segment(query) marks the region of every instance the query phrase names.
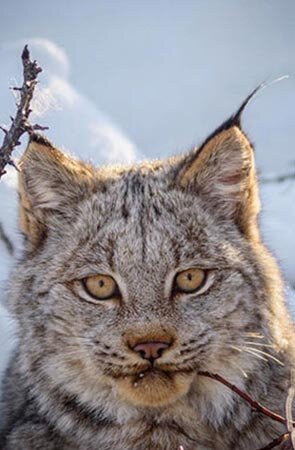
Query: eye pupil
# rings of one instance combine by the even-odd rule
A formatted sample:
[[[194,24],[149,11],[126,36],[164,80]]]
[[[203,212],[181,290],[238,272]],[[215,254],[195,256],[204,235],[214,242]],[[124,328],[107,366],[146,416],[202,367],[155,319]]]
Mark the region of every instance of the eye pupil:
[[[202,269],[198,268],[191,268],[193,269],[188,269],[178,273],[174,281],[174,285],[178,291],[185,293],[190,293],[197,292],[198,289],[200,289],[206,280],[206,271]]]
[[[118,295],[119,290],[116,282],[111,276],[102,274],[98,274],[84,279],[82,282],[84,288],[88,294],[98,300],[106,300]]]

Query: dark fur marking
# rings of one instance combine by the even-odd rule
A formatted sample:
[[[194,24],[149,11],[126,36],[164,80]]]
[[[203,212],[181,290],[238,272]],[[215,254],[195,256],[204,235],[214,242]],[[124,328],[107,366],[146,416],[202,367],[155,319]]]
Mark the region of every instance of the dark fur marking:
[[[128,219],[129,215],[129,213],[127,205],[128,194],[129,186],[129,181],[127,177],[126,179],[125,190],[123,195],[122,210],[121,208],[122,214],[122,215],[125,220]]]
[[[108,239],[108,247],[109,251],[107,253],[107,258],[109,266],[115,271],[116,267],[115,266],[115,255],[116,241],[111,235]]]
[[[57,389],[54,394],[59,405],[60,404],[63,410],[68,413],[75,416],[75,418],[78,422],[82,421],[96,427],[99,425],[102,426],[108,426],[112,425],[112,422],[104,417],[102,410],[89,410],[78,401],[77,397],[73,395],[69,395],[62,393]]]
[[[142,241],[142,261],[144,262],[146,258],[146,232],[144,218],[145,208],[144,191],[144,187],[142,184],[142,192],[140,209],[139,218],[140,226]]]
[[[29,142],[29,143],[34,142],[38,143],[38,144],[46,146],[52,148],[54,148],[53,144],[52,144],[48,138],[43,135],[39,133],[33,133],[30,135]]]
[[[137,201],[138,205],[139,205],[138,218],[139,231],[141,235],[142,245],[142,261],[145,261],[146,255],[146,231],[144,221],[144,216],[146,208],[144,195],[145,191],[144,185],[141,174],[138,172],[133,173],[130,181],[129,188],[133,201]]]
[[[241,128],[241,120],[242,114],[246,107],[250,101],[255,95],[255,94],[264,86],[261,84],[252,91],[246,98],[236,112],[232,115],[210,134],[200,147],[198,149],[195,156],[194,157],[200,154],[203,149],[208,143],[208,142],[221,132],[229,129],[235,126],[239,128]]]

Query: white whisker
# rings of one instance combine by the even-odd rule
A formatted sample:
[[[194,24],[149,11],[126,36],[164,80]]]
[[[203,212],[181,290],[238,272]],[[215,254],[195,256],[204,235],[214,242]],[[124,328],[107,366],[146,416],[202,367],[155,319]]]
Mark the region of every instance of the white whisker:
[[[242,345],[245,344],[249,344],[253,346],[266,347],[270,348],[274,348],[274,346],[270,344],[255,343],[255,342],[248,341],[244,341],[242,344]]]
[[[239,365],[232,362],[230,363],[235,367],[242,373],[245,378],[248,378],[248,375],[247,374]]]
[[[246,350],[251,351],[260,355],[262,355],[273,360],[279,364],[283,366],[284,366],[284,363],[277,358],[270,354],[259,349],[246,346],[242,346],[242,348]]]
[[[243,334],[243,332],[239,334],[244,335],[245,335],[251,338],[262,339],[263,339],[266,337],[260,334],[261,333],[249,332],[244,332]]]
[[[267,358],[264,357],[256,353],[255,352],[244,348],[244,351],[256,357],[257,358],[267,362],[268,361]]]
[[[239,352],[239,353],[243,352],[241,351],[243,350],[238,347],[231,345],[230,344],[230,348],[231,348]]]

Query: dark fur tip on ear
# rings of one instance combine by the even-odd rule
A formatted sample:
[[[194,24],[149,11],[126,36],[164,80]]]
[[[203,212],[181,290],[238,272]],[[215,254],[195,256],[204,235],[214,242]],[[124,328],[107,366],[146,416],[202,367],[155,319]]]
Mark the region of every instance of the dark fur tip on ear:
[[[241,130],[241,118],[242,114],[246,107],[254,96],[258,93],[257,92],[264,88],[265,85],[263,83],[258,86],[249,94],[235,113],[228,119],[224,122],[210,134],[199,148],[198,147],[197,153],[199,154],[203,148],[207,145],[210,140],[220,133],[225,130],[227,130],[233,127],[237,127]]]
[[[43,135],[39,133],[31,133],[29,139],[29,143],[35,142],[38,144],[43,145],[49,147],[54,147],[50,140]]]
[[[223,130],[225,130],[230,128],[234,126],[241,128],[241,118],[243,113],[245,109],[249,103],[261,89],[263,89],[265,85],[263,83],[259,85],[253,90],[250,93],[245,99],[240,106],[237,111],[233,114],[224,122],[223,122],[221,126],[213,133],[214,135]]]
[[[246,107],[249,103],[261,89],[263,89],[265,85],[262,82],[261,84],[251,91],[250,93],[242,103],[238,109],[238,110],[225,122],[229,124],[224,128],[229,128],[232,126],[236,126],[241,127],[241,117]]]

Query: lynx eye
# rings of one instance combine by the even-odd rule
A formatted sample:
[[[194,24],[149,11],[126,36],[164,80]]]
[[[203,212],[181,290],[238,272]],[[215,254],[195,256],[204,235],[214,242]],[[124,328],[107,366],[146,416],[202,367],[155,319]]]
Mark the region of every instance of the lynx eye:
[[[174,287],[177,291],[185,293],[192,293],[197,291],[203,286],[205,282],[207,277],[206,275],[206,271],[198,268],[191,268],[178,273],[175,278]]]
[[[83,285],[87,293],[91,296],[98,300],[106,300],[111,298],[118,294],[119,290],[116,282],[112,277],[108,275],[99,274],[97,275],[91,276],[83,280]]]

